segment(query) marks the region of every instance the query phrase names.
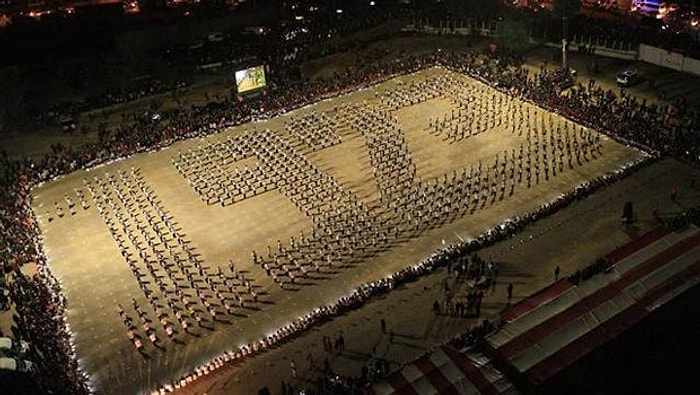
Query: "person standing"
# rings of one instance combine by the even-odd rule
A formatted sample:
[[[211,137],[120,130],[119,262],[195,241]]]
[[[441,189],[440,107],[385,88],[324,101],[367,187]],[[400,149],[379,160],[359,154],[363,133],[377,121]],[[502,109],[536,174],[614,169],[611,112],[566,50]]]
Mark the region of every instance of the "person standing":
[[[557,281],[560,274],[560,267],[557,265],[554,271],[555,279],[555,281]]]
[[[508,301],[510,302],[512,298],[513,294],[513,284],[511,283],[510,282],[507,288]]]
[[[386,334],[386,323],[384,319],[381,319],[380,324],[381,322],[381,330],[382,334]]]
[[[307,357],[307,361],[309,365],[309,370],[313,370],[315,367],[314,361],[313,357],[311,353],[308,353]]]
[[[290,363],[290,366],[293,378],[296,379],[297,377],[297,373],[295,361],[293,358]]]
[[[435,315],[439,315],[440,313],[440,305],[438,301],[436,299],[433,303],[433,307],[432,309]]]

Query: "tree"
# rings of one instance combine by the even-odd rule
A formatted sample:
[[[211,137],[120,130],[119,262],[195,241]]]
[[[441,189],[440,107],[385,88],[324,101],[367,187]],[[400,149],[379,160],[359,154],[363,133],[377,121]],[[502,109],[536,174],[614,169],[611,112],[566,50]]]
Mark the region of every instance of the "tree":
[[[568,18],[577,15],[581,12],[582,4],[581,0],[553,0],[553,12],[554,16],[560,18],[564,16]]]
[[[507,17],[497,24],[497,34],[499,43],[502,48],[508,51],[516,53],[520,53],[526,50],[530,45],[528,32],[524,21],[511,17]]]
[[[26,90],[25,88],[26,84],[23,80],[19,67],[15,66],[9,66],[0,69],[0,133],[17,116],[17,112],[20,111],[23,98]]]
[[[468,2],[470,1],[458,0],[446,0],[445,4],[448,10],[454,15],[460,17],[465,17],[477,15],[492,15],[500,13],[504,7],[504,2],[501,0],[483,0]]]

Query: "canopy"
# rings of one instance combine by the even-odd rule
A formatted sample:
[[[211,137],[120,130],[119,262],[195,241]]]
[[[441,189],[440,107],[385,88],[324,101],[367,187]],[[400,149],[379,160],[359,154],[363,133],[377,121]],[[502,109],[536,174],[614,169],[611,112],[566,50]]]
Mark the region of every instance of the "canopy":
[[[513,321],[504,326],[500,331],[488,337],[484,353],[493,359],[509,365],[535,384],[544,381],[605,343],[646,316],[652,311],[700,282],[700,231],[694,227],[680,233],[664,234],[657,233],[654,239],[647,238],[644,243],[635,243],[636,248],[625,248],[623,255],[618,249],[614,254],[618,260],[609,270],[580,283],[576,286],[556,285],[533,297],[531,301],[516,306],[515,313],[506,314]]]
[[[406,394],[436,395],[483,394],[519,394],[502,373],[495,368],[487,357],[473,350],[459,351],[449,346],[442,346],[430,354],[422,357],[398,371],[390,375],[387,379],[372,386],[366,393],[375,395]]]

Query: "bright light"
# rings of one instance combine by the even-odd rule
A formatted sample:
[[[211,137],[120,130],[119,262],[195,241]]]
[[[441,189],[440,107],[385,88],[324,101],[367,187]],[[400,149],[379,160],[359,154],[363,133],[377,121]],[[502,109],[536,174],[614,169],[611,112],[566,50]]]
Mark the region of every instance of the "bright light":
[[[298,16],[295,16],[295,19],[298,21],[300,21],[304,19],[304,17],[300,15],[296,15]]]
[[[374,1],[370,1],[369,4],[370,6],[374,6],[375,4],[375,2]]]
[[[342,14],[343,12],[343,10],[341,9],[337,9],[336,12],[338,14]]]

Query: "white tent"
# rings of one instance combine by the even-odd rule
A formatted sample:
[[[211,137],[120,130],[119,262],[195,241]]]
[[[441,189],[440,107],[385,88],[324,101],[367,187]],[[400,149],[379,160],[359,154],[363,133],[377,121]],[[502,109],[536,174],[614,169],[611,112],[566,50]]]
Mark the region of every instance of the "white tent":
[[[501,372],[496,369],[488,358],[475,350],[469,349],[461,351],[448,346],[441,346],[431,353],[420,358],[391,375],[387,379],[375,384],[364,392],[368,395],[448,395],[515,394],[519,393],[513,385]]]
[[[13,340],[7,337],[0,337],[0,350],[11,350],[13,345]]]
[[[0,357],[0,369],[8,370],[12,370],[13,371],[17,370],[17,362],[14,358]]]
[[[484,353],[495,359],[503,360],[534,383],[541,383],[596,349],[639,321],[652,311],[686,290],[700,283],[700,263],[697,259],[700,254],[700,230],[694,226],[684,231],[662,235],[642,246],[631,246],[616,255],[626,255],[605,272],[597,275],[575,286],[559,288],[552,298],[543,303],[539,301],[523,305],[528,309],[496,333],[488,337]]]
[[[26,372],[34,371],[34,363],[30,361],[12,358],[6,357],[0,357],[0,369],[9,370],[15,371]]]

